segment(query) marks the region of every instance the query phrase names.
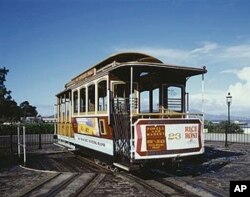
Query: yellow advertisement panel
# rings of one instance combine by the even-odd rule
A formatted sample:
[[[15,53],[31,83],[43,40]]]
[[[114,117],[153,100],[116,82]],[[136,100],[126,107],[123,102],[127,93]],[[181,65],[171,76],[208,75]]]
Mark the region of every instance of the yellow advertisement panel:
[[[90,135],[98,136],[100,135],[99,132],[98,122],[97,118],[77,118],[76,120],[77,122],[77,126],[78,124],[77,129],[78,133],[80,133]]]

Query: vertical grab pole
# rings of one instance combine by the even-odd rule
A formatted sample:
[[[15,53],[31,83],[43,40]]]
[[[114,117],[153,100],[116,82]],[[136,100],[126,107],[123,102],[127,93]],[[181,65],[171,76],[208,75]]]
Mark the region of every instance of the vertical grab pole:
[[[133,111],[132,113],[133,109],[132,103],[133,101],[133,66],[131,66],[130,73],[131,77],[130,75],[130,96],[131,94],[130,98],[131,96],[130,100],[131,98],[130,103],[130,159],[132,162],[133,155],[132,151],[133,143],[132,139],[133,133],[133,128],[132,123],[133,125],[132,119]]]
[[[202,120],[204,123],[204,72],[202,75],[202,111],[203,117],[202,115]],[[205,70],[205,67],[204,68]]]
[[[113,106],[112,107],[111,97],[112,99],[111,95],[111,91],[110,88],[111,90],[109,79],[109,78],[108,76],[107,83],[107,107],[108,119],[108,123],[110,126],[111,120],[111,114],[112,110],[111,110]]]
[[[25,130],[25,126],[23,126],[23,147],[24,161],[24,167],[26,163],[26,144],[25,137],[26,133]]]
[[[203,133],[204,131],[204,125],[205,127],[204,123],[205,125],[204,112],[204,73],[202,73],[202,128],[201,139],[204,147],[204,142],[205,138],[204,140],[205,137]],[[206,67],[204,66],[203,68],[205,72]]]
[[[189,118],[189,94],[190,93],[186,92],[186,114],[187,114],[186,118]]]

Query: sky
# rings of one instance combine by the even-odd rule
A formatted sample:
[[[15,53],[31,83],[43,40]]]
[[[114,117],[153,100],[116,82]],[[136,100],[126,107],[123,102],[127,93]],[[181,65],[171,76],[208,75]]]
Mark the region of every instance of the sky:
[[[12,91],[11,95],[18,104],[26,100],[37,107],[38,113],[44,116],[53,114],[56,99],[55,95],[63,89],[65,84],[75,76],[102,60],[115,53],[130,51],[142,52],[157,57],[165,63],[196,67],[206,66],[208,72],[205,76],[205,95],[204,112],[211,114],[227,114],[226,96],[229,91],[233,98],[231,114],[250,117],[250,8],[250,1],[246,0],[87,0],[83,1],[79,0],[0,0],[0,67],[7,67],[9,71],[5,85],[7,89]],[[188,80],[187,87],[190,97],[190,108],[201,110],[201,75]]]

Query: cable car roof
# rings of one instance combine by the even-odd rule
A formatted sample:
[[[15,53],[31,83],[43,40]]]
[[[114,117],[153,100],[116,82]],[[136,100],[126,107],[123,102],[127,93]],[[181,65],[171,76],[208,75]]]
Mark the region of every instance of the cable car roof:
[[[204,68],[196,68],[179,66],[177,65],[165,64],[160,60],[152,56],[143,53],[133,52],[126,52],[122,53],[114,54],[93,66],[89,69],[78,75],[71,80],[74,80],[85,74],[86,75],[90,75],[94,74],[94,70],[104,69],[107,65],[109,65],[113,63],[123,64],[132,63],[139,66],[140,65],[147,65],[163,67],[170,69],[181,70],[186,73],[187,78],[188,77],[190,76],[202,74],[207,72],[208,71]]]
[[[85,79],[95,75],[98,72],[102,71],[106,71],[111,72],[120,68],[123,67],[133,66],[138,72],[142,71],[143,72],[144,70],[156,68],[161,69],[168,70],[173,73],[173,72],[186,78],[197,75],[203,74],[207,72],[206,68],[204,66],[203,68],[187,67],[169,64],[165,64],[160,60],[152,56],[146,54],[135,52],[123,52],[125,53],[120,53],[112,55],[109,57],[98,63],[82,73],[73,78],[71,81],[66,84],[65,85],[65,92],[72,84],[76,84],[81,81]]]
[[[154,57],[143,53],[133,52],[123,52],[125,53],[120,53],[112,55],[104,60],[100,62],[93,67],[96,67],[98,69],[111,63],[115,61],[116,62],[122,63],[127,62],[146,62],[159,63],[163,63],[162,61]]]
[[[71,80],[73,80],[84,74],[88,72],[90,72],[94,69],[98,70],[111,64],[114,62],[120,63],[131,62],[147,62],[156,63],[160,63],[162,64],[163,62],[156,58],[152,56],[146,54],[135,52],[123,52],[125,53],[120,53],[112,55],[98,63],[82,73],[78,75]]]

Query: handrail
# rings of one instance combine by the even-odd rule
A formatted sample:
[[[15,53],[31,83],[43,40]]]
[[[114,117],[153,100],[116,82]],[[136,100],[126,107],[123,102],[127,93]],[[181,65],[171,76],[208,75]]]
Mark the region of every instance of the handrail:
[[[138,117],[138,116],[143,118],[146,117],[153,117],[170,118],[177,117],[186,118],[192,116],[198,117],[202,117],[203,115],[204,114],[196,113],[183,113],[171,111],[168,111],[168,113],[156,113],[158,112],[154,113],[133,113],[133,117]]]
[[[132,103],[132,108],[135,109],[137,108],[138,104],[138,98],[129,98],[115,97],[117,98],[113,98],[114,103],[114,107],[123,111],[125,110],[123,109],[129,110],[129,105],[131,101]]]
[[[175,117],[181,118],[185,118],[198,117],[199,119],[203,117],[203,114],[201,113],[186,113],[178,112],[165,108],[163,107],[165,106],[160,106],[159,109],[160,109],[159,112],[151,112],[153,113],[147,112],[142,112],[138,113],[135,111],[133,111],[132,116],[135,117],[140,117],[145,118],[143,117],[152,118],[177,118]],[[138,100],[138,98],[132,98],[134,99],[128,98],[114,98],[114,109],[117,110],[118,110],[123,113],[127,113],[128,107],[127,109],[129,102],[132,102],[133,109],[137,108]]]

